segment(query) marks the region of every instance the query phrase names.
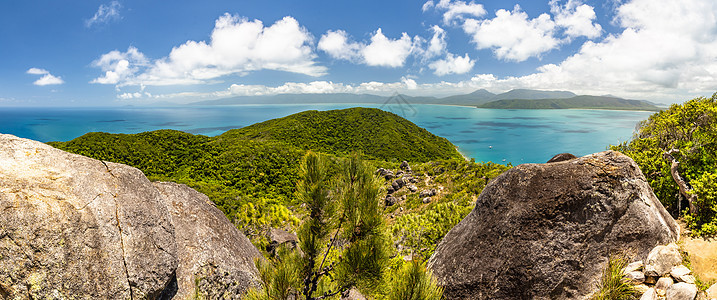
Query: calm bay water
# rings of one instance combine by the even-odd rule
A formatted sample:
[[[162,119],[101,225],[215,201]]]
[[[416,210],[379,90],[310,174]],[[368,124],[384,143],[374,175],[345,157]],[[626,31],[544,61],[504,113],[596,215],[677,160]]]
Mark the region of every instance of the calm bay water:
[[[130,108],[0,108],[0,132],[45,142],[71,140],[88,132],[133,133],[162,129],[174,129],[196,134],[214,136],[229,130],[307,110],[326,110],[360,106],[381,108],[398,114],[435,134],[446,138],[456,145],[463,154],[479,161],[491,161],[499,163],[543,163],[558,153],[569,152],[579,156],[605,150],[608,145],[629,140],[638,122],[647,118],[651,112],[591,110],[499,110],[437,105],[325,104],[292,104],[288,105],[257,105],[151,108],[142,107]]]

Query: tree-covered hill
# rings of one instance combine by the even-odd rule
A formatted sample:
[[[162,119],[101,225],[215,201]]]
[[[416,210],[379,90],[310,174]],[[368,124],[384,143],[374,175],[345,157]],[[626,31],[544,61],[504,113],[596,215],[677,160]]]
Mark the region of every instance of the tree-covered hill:
[[[546,99],[507,99],[494,101],[476,106],[480,108],[505,109],[601,109],[624,110],[636,110],[659,111],[658,107],[645,101],[633,100],[628,100],[614,97],[600,96],[588,96],[585,95],[568,98]]]
[[[443,138],[438,137],[394,114],[374,109],[356,108],[335,111],[309,111],[231,131],[216,137],[196,135],[173,130],[161,130],[136,134],[89,133],[70,141],[48,143],[56,148],[102,160],[126,164],[140,169],[152,180],[172,181],[186,184],[209,196],[225,214],[251,237],[253,228],[276,227],[291,227],[297,221],[289,207],[295,204],[295,189],[298,179],[298,169],[301,159],[308,149],[336,159],[352,152],[356,152],[373,161],[374,166],[396,167],[400,161],[418,162],[444,160],[462,160],[453,145]]]
[[[217,138],[231,141],[238,139],[267,140],[281,141],[300,149],[310,150],[337,155],[344,155],[353,152],[358,152],[370,158],[388,161],[402,161],[423,162],[440,159],[457,159],[461,157],[455,148],[447,139],[436,136],[409,121],[394,114],[373,108],[351,108],[342,110],[320,111],[307,111],[229,131]]]

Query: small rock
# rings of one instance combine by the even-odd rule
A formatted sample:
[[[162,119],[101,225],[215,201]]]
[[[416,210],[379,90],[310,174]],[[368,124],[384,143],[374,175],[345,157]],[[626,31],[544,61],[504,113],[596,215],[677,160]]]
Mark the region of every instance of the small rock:
[[[397,191],[404,186],[405,186],[406,182],[401,178],[397,178],[399,179],[394,180],[392,184],[392,188],[393,187],[395,191]]]
[[[357,290],[354,288],[352,288],[343,294],[342,295],[341,300],[364,300],[368,299]]]
[[[413,184],[409,184],[408,187],[408,188],[411,192],[415,192],[419,189]]]
[[[622,271],[626,274],[633,271],[638,271],[643,269],[644,265],[643,261],[640,260],[640,261],[633,262],[627,265]]]
[[[657,300],[658,298],[657,294],[654,288],[649,288],[648,290],[643,293],[640,299],[641,300]]]
[[[273,257],[276,255],[276,250],[278,250],[279,246],[284,246],[289,248],[287,249],[296,249],[298,246],[298,239],[296,235],[285,230],[272,228],[269,232],[268,237],[269,241],[269,245],[267,247],[267,251],[271,253]]]
[[[400,170],[396,172],[396,177],[398,177],[404,174],[404,173],[405,172]]]
[[[380,169],[377,169],[376,173],[385,178],[385,180],[389,180],[393,178],[394,176],[393,172],[390,170],[389,170],[382,168],[378,168]]]
[[[637,284],[639,285],[635,285],[634,288],[636,292],[636,293],[641,295],[648,291],[650,288],[650,287],[644,284]]]
[[[681,283],[676,283],[669,287],[666,291],[666,300],[692,300],[696,297],[698,289],[695,284]]]
[[[666,246],[658,246],[652,249],[648,255],[645,266],[645,274],[649,276],[655,276],[660,277],[670,272],[673,267],[681,264],[682,258],[679,252],[677,245],[673,243]]]
[[[400,165],[400,169],[405,171],[410,172],[411,170],[411,169],[407,161],[402,161],[402,163]]]
[[[428,197],[433,196],[437,193],[436,190],[437,189],[427,189],[422,191],[421,191],[419,195],[421,197]]]
[[[426,204],[424,203],[429,203],[431,200],[431,198],[429,197],[424,197],[422,200],[423,203]]]
[[[392,186],[389,186],[387,189],[387,194],[393,194],[395,191]]]
[[[645,274],[640,271],[632,271],[630,272],[625,274],[625,278],[629,279],[633,284],[637,284],[641,283],[645,281]]]
[[[657,277],[653,276],[646,276],[645,282],[643,283],[650,284],[655,284],[657,281],[658,280]]]
[[[385,199],[385,205],[387,206],[391,206],[395,205],[397,201],[395,197],[389,196],[388,195]]]
[[[689,283],[694,284],[696,280],[694,276],[692,275],[684,275],[679,278],[677,278],[677,281],[680,282]]]
[[[679,266],[672,267],[670,274],[673,278],[678,279],[683,276],[686,275],[690,274],[692,272],[688,268],[683,265],[679,265]]]
[[[717,283],[714,284],[706,290],[706,294],[708,299],[717,299]]]
[[[663,277],[659,279],[655,285],[655,287],[656,289],[666,291],[670,286],[674,284],[674,280],[670,277]]]

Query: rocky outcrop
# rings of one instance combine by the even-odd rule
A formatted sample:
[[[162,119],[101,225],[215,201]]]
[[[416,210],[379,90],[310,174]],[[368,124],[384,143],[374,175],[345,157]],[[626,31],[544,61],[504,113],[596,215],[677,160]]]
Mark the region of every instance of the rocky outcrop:
[[[174,299],[187,299],[194,295],[201,295],[208,299],[239,299],[251,287],[258,285],[259,279],[254,259],[262,257],[260,253],[251,243],[248,238],[239,232],[235,227],[207,196],[184,185],[168,182],[155,182],[154,185],[160,193],[169,213],[172,224],[175,229],[175,238],[177,245],[177,257],[178,263],[176,271],[177,290],[165,292],[174,295]]]
[[[657,199],[636,164],[628,157],[612,150],[570,160],[545,164],[524,164],[507,171],[488,184],[477,200],[474,210],[445,236],[429,261],[429,267],[444,288],[446,299],[479,299],[582,298],[593,291],[610,253],[624,250],[631,260],[644,259],[653,247],[677,240],[679,233],[678,226]]]
[[[166,287],[177,286],[177,277],[196,266],[185,264],[202,261],[205,257],[227,271],[234,271],[231,267],[240,264],[247,266],[246,272],[256,272],[256,267],[247,264],[252,258],[234,257],[230,255],[257,253],[255,249],[247,249],[246,237],[237,237],[238,232],[204,196],[184,186],[164,183],[152,184],[138,169],[119,164],[104,162],[64,152],[38,142],[0,134],[0,248],[0,298],[15,299],[153,299],[173,296]],[[228,261],[238,259],[241,263]]]
[[[565,161],[577,158],[576,156],[570,153],[561,153],[554,156],[549,160],[548,159],[547,163],[551,163]]]
[[[0,134],[0,243],[0,290],[10,298],[86,298],[107,299],[156,298],[169,282],[177,264],[174,231],[159,193],[139,170],[123,165],[103,162],[64,152],[41,143]]]

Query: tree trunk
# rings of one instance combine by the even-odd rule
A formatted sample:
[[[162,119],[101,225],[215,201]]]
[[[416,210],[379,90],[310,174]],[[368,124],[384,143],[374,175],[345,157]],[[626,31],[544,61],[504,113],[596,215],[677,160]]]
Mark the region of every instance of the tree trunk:
[[[679,168],[680,162],[675,159],[672,154],[680,151],[676,149],[671,149],[671,150],[663,154],[664,158],[671,161],[670,171],[673,179],[678,186],[680,194],[688,201],[689,206],[690,214],[695,215],[697,214],[697,209],[695,203],[697,200],[697,194],[692,193],[693,189],[689,187],[687,183],[679,174]]]

